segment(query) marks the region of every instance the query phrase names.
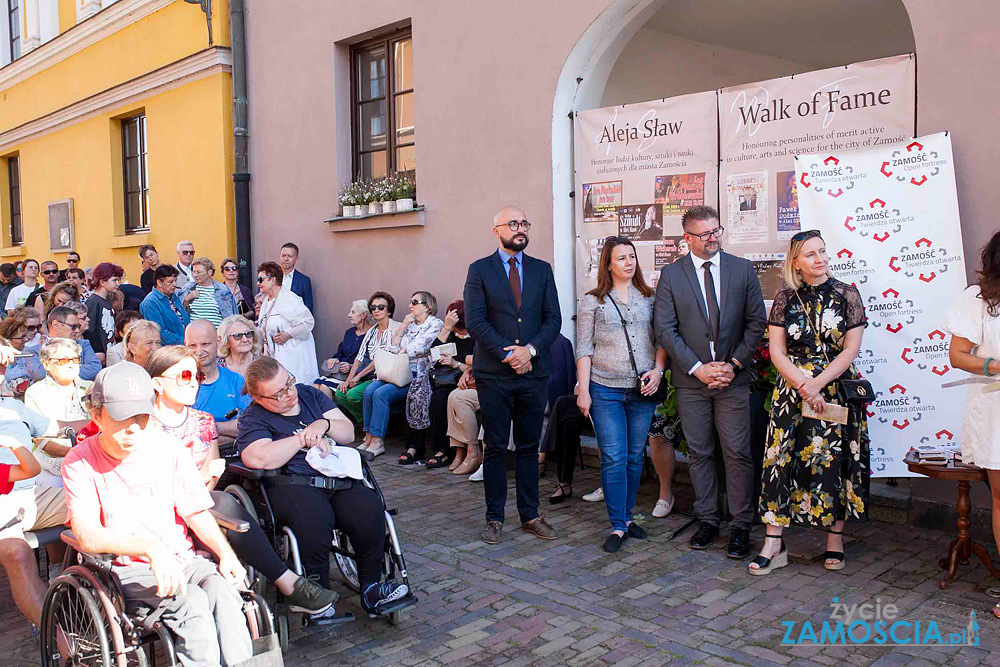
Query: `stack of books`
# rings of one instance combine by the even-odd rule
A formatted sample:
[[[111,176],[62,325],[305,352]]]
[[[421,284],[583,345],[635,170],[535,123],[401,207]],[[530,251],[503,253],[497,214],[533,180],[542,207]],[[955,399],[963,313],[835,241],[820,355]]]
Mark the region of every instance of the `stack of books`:
[[[915,458],[919,463],[927,465],[945,466],[950,465],[961,465],[962,461],[960,448],[952,446],[928,445],[917,445],[910,448],[910,458]]]

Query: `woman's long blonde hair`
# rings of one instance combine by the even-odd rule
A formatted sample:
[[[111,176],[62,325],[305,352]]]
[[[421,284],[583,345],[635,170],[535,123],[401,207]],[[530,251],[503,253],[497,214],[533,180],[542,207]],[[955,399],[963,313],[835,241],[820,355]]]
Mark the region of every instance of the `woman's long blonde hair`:
[[[253,344],[251,352],[252,356],[257,356],[261,353],[263,345],[263,341],[259,331],[252,322],[242,315],[231,315],[222,320],[218,328],[219,345],[218,346],[218,357],[227,358],[231,352],[230,348],[229,331],[236,324],[244,324],[253,334]]]
[[[800,274],[794,267],[793,263],[800,253],[804,244],[814,238],[818,238],[826,244],[818,230],[809,230],[807,231],[798,233],[791,238],[789,247],[783,268],[783,277],[786,285],[796,290],[802,287],[803,281]]]

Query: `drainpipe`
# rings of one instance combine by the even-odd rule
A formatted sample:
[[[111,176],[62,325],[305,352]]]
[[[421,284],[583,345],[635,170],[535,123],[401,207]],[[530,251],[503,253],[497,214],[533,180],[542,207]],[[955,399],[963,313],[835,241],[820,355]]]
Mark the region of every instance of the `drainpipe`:
[[[232,116],[234,143],[234,204],[237,258],[241,283],[245,285],[254,285],[251,249],[250,208],[250,176],[248,150],[248,104],[244,0],[230,0],[230,25],[232,60],[233,111]]]

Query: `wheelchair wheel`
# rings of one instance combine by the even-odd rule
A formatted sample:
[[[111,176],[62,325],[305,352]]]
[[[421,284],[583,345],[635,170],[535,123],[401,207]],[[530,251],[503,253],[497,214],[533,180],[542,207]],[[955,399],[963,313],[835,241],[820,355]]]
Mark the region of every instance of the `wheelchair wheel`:
[[[335,551],[334,556],[339,569],[347,586],[354,592],[360,592],[360,586],[357,569],[357,565],[354,559],[344,555]],[[333,530],[333,546],[337,549],[344,551],[348,553],[353,553],[349,538],[342,532],[338,530]]]
[[[40,642],[42,663],[44,667],[68,664],[106,667],[111,665],[111,650],[106,626],[107,622],[94,596],[82,582],[71,576],[60,576],[51,583],[44,602]]]
[[[231,484],[225,488],[225,492],[234,498],[246,512],[250,515],[251,519],[259,524],[259,517],[252,501],[245,489],[241,486],[237,484]],[[245,583],[246,588],[260,596],[264,595],[266,588],[266,582],[263,576],[258,572],[248,563],[242,563],[247,573]]]
[[[288,619],[287,611],[284,613],[279,613],[276,615],[279,644],[282,652],[287,652],[289,641],[289,619]]]

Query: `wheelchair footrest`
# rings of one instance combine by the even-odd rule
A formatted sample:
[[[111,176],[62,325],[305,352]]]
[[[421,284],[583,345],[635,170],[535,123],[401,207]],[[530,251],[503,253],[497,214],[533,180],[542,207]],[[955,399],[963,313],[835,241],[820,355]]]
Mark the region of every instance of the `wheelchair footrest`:
[[[380,611],[378,615],[383,616],[396,612],[411,606],[417,603],[418,599],[416,595],[411,592],[405,596],[395,601],[384,606]]]
[[[318,620],[311,619],[309,615],[302,615],[302,623],[304,627],[309,626],[325,626],[348,623],[357,620],[353,613],[348,612],[341,616],[329,617]]]

